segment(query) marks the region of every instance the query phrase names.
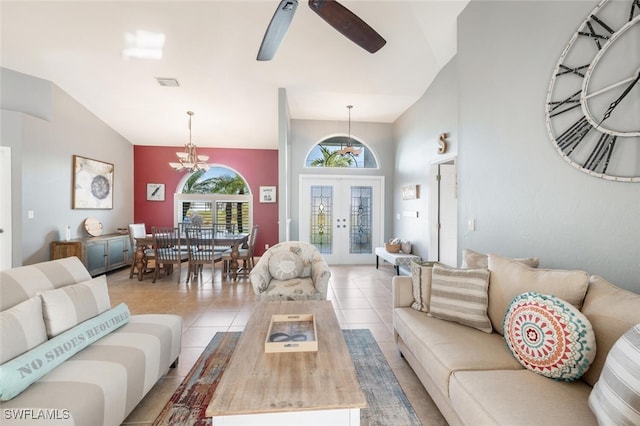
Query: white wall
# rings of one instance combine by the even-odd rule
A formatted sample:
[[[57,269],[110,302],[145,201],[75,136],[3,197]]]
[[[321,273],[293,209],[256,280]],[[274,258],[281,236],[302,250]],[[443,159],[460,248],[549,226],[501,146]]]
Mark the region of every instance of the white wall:
[[[428,252],[431,235],[429,228],[431,207],[430,203],[431,193],[435,188],[435,182],[429,182],[429,168],[432,164],[455,156],[458,150],[458,135],[456,58],[446,64],[422,97],[394,123],[394,139],[396,143],[396,152],[394,176],[394,189],[392,193],[394,209],[393,214],[393,236],[411,241],[413,245],[412,251],[425,259],[436,259],[436,254]],[[419,184],[419,198],[415,200],[402,200],[400,189],[404,186]],[[446,154],[437,154],[438,138],[441,133],[448,133],[448,148]],[[406,211],[419,211],[418,218],[412,218],[402,214]]]
[[[124,227],[133,220],[133,146],[126,140],[58,87],[47,81],[2,68],[2,145],[12,147],[12,166],[14,173],[12,184],[13,224],[12,230],[14,234],[13,261],[14,267],[49,260],[49,242],[64,238],[63,227],[71,226],[72,238],[88,236],[82,224],[87,217],[94,217],[102,222],[105,234],[115,232],[117,227]],[[79,155],[114,164],[113,210],[72,210],[72,155]],[[34,219],[28,219],[28,211],[33,211]]]
[[[464,248],[516,257],[539,256],[543,268],[579,269],[599,275],[620,286],[640,293],[640,184],[612,182],[590,176],[575,169],[558,156],[547,134],[545,123],[545,97],[552,71],[567,42],[580,23],[596,5],[597,1],[520,1],[516,2],[473,0],[458,18],[458,54],[441,72],[422,98],[394,124],[394,138],[397,146],[394,185],[394,210],[396,214],[406,209],[427,209],[429,186],[427,164],[437,158],[435,152],[438,133],[451,131],[451,151],[458,153],[458,261]],[[403,218],[393,224],[393,235],[413,240],[415,251],[428,259],[428,219],[426,215],[413,223]],[[398,195],[402,185],[425,184],[419,201],[402,201]],[[476,231],[467,231],[468,219],[475,219]]]
[[[599,275],[623,287],[640,293],[640,184],[605,181],[576,170],[558,156],[546,132],[544,112],[546,93],[553,68],[572,34],[598,2],[594,1],[538,2],[472,1],[459,17],[457,62],[459,91],[459,246],[512,256],[540,256],[542,267],[580,269]],[[475,219],[476,231],[465,234],[465,225],[470,217]],[[637,64],[640,51],[630,52]]]

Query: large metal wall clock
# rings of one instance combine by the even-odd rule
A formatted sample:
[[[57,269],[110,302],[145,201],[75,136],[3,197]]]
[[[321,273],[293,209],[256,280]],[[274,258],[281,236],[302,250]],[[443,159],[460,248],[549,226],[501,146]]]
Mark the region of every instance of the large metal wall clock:
[[[559,154],[569,163],[580,170],[591,175],[615,181],[640,182],[640,0],[602,0],[580,25],[569,41],[561,55],[552,76],[546,100],[546,121],[549,134]]]

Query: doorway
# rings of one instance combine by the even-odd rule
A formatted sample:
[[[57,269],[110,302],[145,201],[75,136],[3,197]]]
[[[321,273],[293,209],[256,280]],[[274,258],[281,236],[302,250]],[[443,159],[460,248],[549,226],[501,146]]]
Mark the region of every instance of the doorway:
[[[383,200],[384,177],[336,176],[300,176],[300,204],[299,209],[300,225],[299,234],[301,240],[314,244],[329,264],[371,264],[375,259],[374,250],[381,242],[384,221]]]
[[[430,203],[432,207],[430,223],[430,259],[435,260],[452,267],[457,267],[457,188],[456,163],[454,158],[441,163],[431,163],[430,182],[434,182]]]

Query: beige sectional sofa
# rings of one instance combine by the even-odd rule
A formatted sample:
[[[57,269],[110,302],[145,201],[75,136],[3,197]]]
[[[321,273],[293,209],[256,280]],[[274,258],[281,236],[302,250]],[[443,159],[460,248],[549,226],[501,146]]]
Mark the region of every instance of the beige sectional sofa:
[[[182,320],[179,316],[160,314],[131,315],[124,303],[111,308],[105,276],[93,278],[77,257],[63,259],[26,266],[0,272],[0,354],[2,361],[0,368],[0,424],[7,425],[63,424],[68,425],[119,425],[172,365],[176,365],[181,348]]]
[[[596,417],[588,401],[594,387],[600,378],[609,352],[623,334],[640,322],[640,295],[619,288],[597,276],[590,276],[580,271],[560,271],[535,269],[516,261],[489,254],[485,259],[488,281],[486,313],[491,323],[491,333],[451,320],[445,320],[435,316],[430,310],[429,302],[439,303],[432,293],[435,282],[434,268],[443,269],[439,265],[431,267],[415,267],[412,277],[394,277],[392,282],[394,303],[394,334],[397,346],[447,420],[452,425],[592,425],[613,423]],[[566,298],[579,296],[572,304],[590,321],[595,339],[595,357],[590,366],[579,379],[571,381],[555,380],[525,368],[509,348],[503,335],[503,315],[514,296],[527,291],[564,294]],[[640,393],[636,393],[630,408],[637,416],[640,411]],[[640,372],[640,351],[636,348],[631,371]],[[635,419],[627,420],[627,424],[638,424]]]

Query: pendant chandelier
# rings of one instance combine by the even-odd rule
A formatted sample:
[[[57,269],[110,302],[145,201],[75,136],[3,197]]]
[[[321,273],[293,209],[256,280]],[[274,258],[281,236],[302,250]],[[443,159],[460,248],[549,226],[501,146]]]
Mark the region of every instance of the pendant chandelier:
[[[349,155],[356,156],[361,153],[361,149],[358,149],[352,146],[351,133],[351,109],[354,107],[351,105],[347,105],[348,113],[348,139],[345,147],[338,151],[339,154],[344,155]]]
[[[186,144],[183,152],[177,152],[178,162],[169,162],[169,165],[177,171],[186,171],[193,172],[201,170],[205,171],[209,169],[209,166],[207,162],[210,156],[202,155],[198,155],[196,151],[196,146],[192,143],[191,136],[191,120],[194,113],[191,111],[187,111],[189,118],[188,122],[189,134],[189,142]]]

